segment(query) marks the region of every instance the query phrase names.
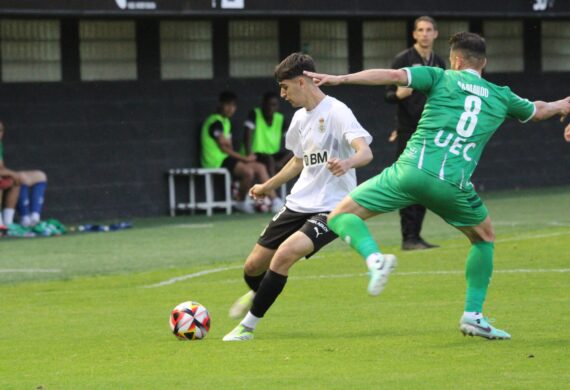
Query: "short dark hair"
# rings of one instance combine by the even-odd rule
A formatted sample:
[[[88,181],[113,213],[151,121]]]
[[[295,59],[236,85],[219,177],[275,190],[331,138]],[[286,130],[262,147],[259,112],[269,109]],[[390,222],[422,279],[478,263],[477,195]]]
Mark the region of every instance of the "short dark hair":
[[[231,91],[224,91],[220,93],[219,98],[219,104],[236,103],[237,101],[237,95]]]
[[[451,51],[460,51],[467,62],[480,62],[486,60],[486,46],[485,39],[477,34],[469,32],[458,32],[451,37],[449,42]]]
[[[280,64],[276,66],[274,73],[275,79],[279,82],[297,77],[298,76],[302,76],[304,71],[308,71],[315,72],[315,64],[313,59],[310,55],[299,52],[291,54],[283,60]]]
[[[417,28],[417,26],[419,22],[423,22],[422,21],[431,23],[433,26],[434,30],[438,30],[437,25],[437,24],[434,18],[430,17],[431,16],[423,15],[425,16],[421,16],[415,19],[414,24],[414,32]]]

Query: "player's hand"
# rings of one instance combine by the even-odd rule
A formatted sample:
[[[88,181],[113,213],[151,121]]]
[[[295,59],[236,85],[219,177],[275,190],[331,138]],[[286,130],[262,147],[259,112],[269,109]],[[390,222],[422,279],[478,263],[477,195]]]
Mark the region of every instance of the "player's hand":
[[[560,100],[560,105],[561,103],[560,110],[560,116],[561,114],[560,122],[564,122],[567,116],[570,115],[570,96],[569,96],[564,99]]]
[[[7,176],[11,177],[14,182],[14,186],[15,184],[17,186],[21,184],[22,180],[22,179],[21,175],[14,171],[10,171],[8,175]]]
[[[392,143],[396,141],[398,137],[398,133],[397,130],[393,130],[390,134],[388,140],[388,141]]]
[[[255,184],[249,191],[249,196],[253,198],[254,199],[263,199],[272,191],[268,191],[263,184]]]
[[[564,137],[567,142],[570,142],[570,124],[568,124],[568,125],[565,129],[564,133]]]
[[[324,85],[333,86],[339,85],[341,82],[341,77],[339,76],[312,72],[306,71],[302,72],[307,76],[313,79],[313,83],[314,82],[316,86],[320,86]]]
[[[331,172],[333,175],[338,177],[343,175],[349,170],[352,168],[350,163],[348,160],[344,160],[333,158],[327,162],[327,167]]]
[[[396,95],[399,100],[402,100],[412,95],[414,89],[407,87],[398,86],[396,91]]]

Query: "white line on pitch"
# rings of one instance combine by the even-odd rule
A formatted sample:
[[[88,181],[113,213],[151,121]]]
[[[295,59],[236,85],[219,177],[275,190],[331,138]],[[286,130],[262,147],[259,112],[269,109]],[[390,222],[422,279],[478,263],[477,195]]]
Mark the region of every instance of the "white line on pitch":
[[[181,228],[199,229],[203,229],[212,228],[214,224],[208,223],[205,224],[182,224],[170,225],[170,227]]]
[[[232,267],[224,267],[203,271],[169,279],[152,285],[143,286],[146,288],[151,288],[160,287],[173,284],[182,281],[199,277],[204,275],[242,268],[244,266],[234,266]],[[570,268],[563,268],[561,269],[512,269],[494,270],[494,274],[531,273],[570,273]],[[306,276],[296,276],[290,277],[290,279],[297,280],[324,279],[333,279],[344,278],[361,277],[367,275],[367,273],[351,273],[349,274],[310,275]],[[465,270],[447,270],[445,271],[426,271],[394,272],[394,275],[400,276],[437,275],[449,275],[464,274]],[[242,281],[241,279],[230,279],[222,281],[225,283]]]
[[[0,273],[58,273],[63,272],[59,269],[35,269],[31,268],[33,269],[0,269]]]
[[[182,281],[210,274],[236,269],[243,268],[243,264],[239,266],[223,267],[217,268],[201,271],[194,273],[172,278],[155,284],[144,286],[146,288],[151,288],[160,287],[176,283]]]

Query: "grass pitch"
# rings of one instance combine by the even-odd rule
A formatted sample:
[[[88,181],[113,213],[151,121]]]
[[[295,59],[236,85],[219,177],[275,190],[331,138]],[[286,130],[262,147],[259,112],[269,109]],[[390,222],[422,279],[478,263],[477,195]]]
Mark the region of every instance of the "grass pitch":
[[[397,253],[400,264],[381,297],[367,297],[363,260],[337,240],[309,261],[302,261],[294,267],[285,290],[257,328],[253,342],[224,344],[220,338],[238,323],[226,317],[230,304],[246,291],[239,268],[270,216],[185,217],[135,221],[136,228],[127,232],[76,234],[54,239],[0,240],[0,389],[148,389],[171,388],[245,389],[428,388],[560,389],[568,386],[570,357],[570,187],[539,191],[506,192],[483,196],[495,222],[497,237],[494,275],[486,305],[486,314],[497,319],[496,325],[514,335],[512,341],[490,341],[462,336],[458,330],[465,289],[463,266],[469,247],[467,240],[432,214],[426,218],[424,238],[442,245],[439,249],[416,252],[400,252],[398,214],[371,219],[369,226],[385,252]],[[168,316],[173,306],[188,299],[203,303],[212,315],[212,328],[205,341],[181,342],[169,333]],[[148,288],[184,275],[192,277]]]

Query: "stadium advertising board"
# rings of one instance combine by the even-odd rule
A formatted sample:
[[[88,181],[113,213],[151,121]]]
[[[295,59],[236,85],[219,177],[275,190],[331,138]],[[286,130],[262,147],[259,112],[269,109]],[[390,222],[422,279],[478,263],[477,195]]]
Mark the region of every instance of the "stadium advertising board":
[[[476,2],[460,2],[453,0],[432,0],[427,10],[423,1],[415,0],[401,0],[397,2],[370,0],[290,0],[286,1],[278,0],[89,0],[5,0],[0,3],[0,15],[54,15],[119,16],[131,14],[141,15],[197,16],[204,15],[237,14],[253,16],[258,15],[303,15],[326,16],[342,15],[387,17],[394,16],[410,16],[427,12],[435,16],[511,17],[515,16],[528,17],[558,17],[570,15],[570,2],[561,0],[480,0]]]

